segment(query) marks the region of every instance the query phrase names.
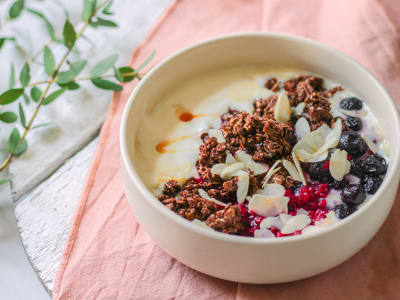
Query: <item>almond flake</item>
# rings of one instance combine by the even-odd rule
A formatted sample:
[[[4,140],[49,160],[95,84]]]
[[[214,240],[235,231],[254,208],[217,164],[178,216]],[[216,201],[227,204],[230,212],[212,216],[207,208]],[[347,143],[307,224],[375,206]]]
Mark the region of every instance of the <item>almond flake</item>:
[[[298,119],[295,125],[295,133],[298,139],[300,140],[307,134],[311,132],[311,129],[309,124],[307,120],[303,117],[302,117]]]
[[[249,206],[249,210],[253,211],[259,215],[267,217],[270,216],[275,216],[280,213],[288,213],[288,206],[289,198],[281,196],[267,196],[259,194],[254,194],[250,199]]]
[[[267,217],[262,220],[260,224],[260,229],[267,229],[273,227],[274,227],[280,230],[283,228],[284,224],[279,216],[275,216],[277,217]]]
[[[221,174],[225,169],[227,166],[227,165],[223,163],[221,163],[213,165],[211,169],[210,168],[211,173],[217,175],[221,175]]]
[[[198,189],[198,192],[201,198],[209,200],[214,202],[219,205],[224,206],[228,205],[214,198],[210,197],[206,191],[202,189]]]
[[[291,114],[291,109],[289,100],[286,94],[280,94],[274,108],[274,116],[275,120],[281,123],[287,122],[290,120]]]
[[[301,167],[300,163],[295,153],[293,151],[292,154],[292,158],[299,174],[302,182],[305,187],[307,184],[307,183],[302,170]]]
[[[365,117],[367,115],[367,111],[363,109],[359,110],[345,110],[339,107],[340,111],[344,114],[348,116],[355,117]]]
[[[375,154],[377,153],[379,149],[378,149],[377,145],[370,140],[366,135],[362,134],[361,135],[361,136],[364,140],[371,151]]]
[[[244,168],[246,166],[242,163],[235,163],[226,167],[220,174],[221,178],[226,180],[231,178],[235,176],[237,176],[237,171],[238,171]]]
[[[305,107],[305,103],[303,102],[301,102],[295,107],[294,112],[297,115],[301,115],[303,112]]]
[[[331,211],[325,216],[327,217],[323,219],[316,222],[315,223],[316,226],[321,227],[325,227],[330,226],[338,222],[339,220],[336,216],[334,212],[332,211]]]
[[[245,164],[245,167],[253,171],[254,175],[257,175],[262,174],[268,171],[268,166],[258,163],[257,163],[252,159],[251,155],[248,154],[243,151],[237,151],[235,155],[235,158],[237,162],[241,162]]]
[[[283,159],[282,162],[283,166],[285,167],[289,174],[291,176],[297,181],[302,181],[302,179],[298,171],[294,165],[293,164],[293,163],[285,159]]]
[[[274,183],[270,184],[266,184],[263,188],[263,189],[258,190],[257,193],[267,196],[284,196],[286,190],[285,189],[282,185]]]
[[[295,232],[295,231],[304,229],[305,227],[311,223],[311,219],[306,215],[297,215],[289,219],[288,221],[283,228],[282,227],[281,233],[285,234],[289,234]]]
[[[268,180],[272,177],[273,174],[279,170],[279,168],[276,168],[277,166],[281,161],[279,160],[277,160],[270,168],[267,173],[264,179],[263,187],[267,184]]]
[[[214,137],[216,138],[218,143],[225,143],[226,141],[221,130],[217,129],[210,129],[208,130],[208,134],[210,137]]]
[[[275,236],[270,230],[266,229],[258,229],[254,231],[254,237],[257,238],[275,238]]]
[[[334,153],[332,154],[330,159],[329,166],[330,173],[333,178],[338,181],[342,180],[344,176],[350,172],[351,164],[347,159],[347,151],[343,150],[336,149]]]
[[[239,204],[243,202],[245,199],[247,195],[249,186],[249,177],[248,173],[243,171],[239,171],[238,178],[237,187],[237,201]]]
[[[292,218],[294,217],[290,215],[285,213],[281,213],[279,216],[283,223],[285,224]]]
[[[316,157],[324,155],[331,148],[336,147],[339,142],[342,130],[342,123],[339,118],[335,123],[334,129],[331,129],[325,124],[322,125],[317,129],[307,134],[294,146],[293,150],[301,161],[309,161]]]
[[[236,163],[236,161],[233,155],[228,151],[226,151],[227,156],[226,157],[225,163],[226,165],[230,165]]]

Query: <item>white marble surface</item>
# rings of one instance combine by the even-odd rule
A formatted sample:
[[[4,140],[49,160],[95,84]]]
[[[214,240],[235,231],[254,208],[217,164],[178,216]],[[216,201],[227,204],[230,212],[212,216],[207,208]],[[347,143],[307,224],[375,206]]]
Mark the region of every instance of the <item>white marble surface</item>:
[[[42,112],[39,122],[53,122],[52,126],[38,130],[28,137],[31,147],[21,158],[12,163],[10,170],[13,180],[13,199],[18,200],[13,207],[9,186],[0,186],[0,299],[47,299],[48,297],[23,254],[12,212],[14,208],[18,226],[24,247],[34,268],[47,290],[51,293],[54,279],[62,253],[76,205],[79,199],[85,176],[95,151],[96,140],[85,146],[96,134],[105,116],[111,93],[92,88],[89,84],[76,94],[67,94]],[[113,5],[114,17],[121,27],[117,30],[89,31],[87,35],[102,46],[94,47],[88,43],[81,43],[80,50],[89,54],[93,62],[112,53],[120,53],[118,64],[126,64],[133,49],[143,40],[159,17],[172,0],[116,0]],[[36,46],[47,39],[41,23],[25,13],[18,21],[7,26],[6,30],[18,36],[28,53],[37,51]],[[53,3],[57,0],[32,1],[25,1],[43,12],[57,25],[58,31],[62,26],[61,9]],[[0,65],[9,66],[10,59],[16,62],[18,73],[24,57],[9,45],[6,45],[0,52]],[[82,0],[61,1],[67,6],[71,14],[71,21],[75,24],[79,23]],[[0,90],[4,90],[8,81],[8,68],[0,72]],[[0,130],[0,145],[4,145],[5,140],[11,127],[2,124]],[[0,1],[0,16],[4,15],[11,1]],[[31,73],[37,78],[43,75],[39,68]],[[61,55],[63,50],[56,47],[54,51],[56,55]],[[0,158],[5,155],[0,148]],[[82,147],[86,148],[74,155]]]

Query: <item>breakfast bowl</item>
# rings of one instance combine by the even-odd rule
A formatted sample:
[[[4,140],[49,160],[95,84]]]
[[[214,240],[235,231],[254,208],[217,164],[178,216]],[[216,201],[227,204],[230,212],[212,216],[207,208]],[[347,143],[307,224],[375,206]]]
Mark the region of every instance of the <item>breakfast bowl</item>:
[[[181,50],[160,63],[147,73],[132,93],[123,113],[120,135],[121,161],[126,195],[133,213],[142,227],[162,250],[182,263],[198,271],[222,279],[239,282],[260,284],[288,282],[313,276],[332,268],[348,259],[368,243],[383,224],[395,199],[400,175],[399,158],[400,123],[397,107],[381,84],[361,65],[339,51],[317,42],[297,36],[271,33],[242,33],[208,40]],[[187,220],[169,209],[157,198],[148,183],[152,173],[151,165],[157,160],[151,149],[145,151],[138,149],[145,144],[152,144],[155,136],[160,137],[168,135],[165,131],[173,119],[165,110],[151,120],[150,115],[165,102],[170,91],[186,85],[193,78],[200,75],[213,79],[214,71],[252,65],[262,65],[271,68],[285,68],[302,70],[331,79],[350,89],[363,100],[378,121],[386,142],[386,158],[389,163],[385,176],[378,190],[353,213],[329,226],[304,234],[285,236],[278,238],[238,236],[210,230]],[[192,92],[207,98],[211,81],[201,81],[197,82],[204,87]],[[141,133],[141,127],[148,123],[152,131]],[[182,97],[190,95],[187,91]]]

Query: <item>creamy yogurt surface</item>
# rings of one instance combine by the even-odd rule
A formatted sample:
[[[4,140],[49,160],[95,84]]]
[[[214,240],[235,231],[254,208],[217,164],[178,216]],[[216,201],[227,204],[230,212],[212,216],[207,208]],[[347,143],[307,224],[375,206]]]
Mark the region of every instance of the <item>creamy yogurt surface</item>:
[[[244,66],[220,70],[200,75],[183,82],[165,95],[145,118],[139,129],[136,141],[135,164],[140,176],[146,185],[156,196],[160,194],[164,183],[172,179],[182,184],[191,177],[198,178],[196,163],[199,153],[199,147],[203,142],[200,136],[212,128],[217,129],[221,127],[221,115],[226,113],[229,109],[254,113],[253,102],[258,99],[282,94],[286,92],[281,88],[277,93],[265,88],[265,81],[273,77],[282,82],[297,77],[301,74],[319,76],[303,70],[283,69],[272,69],[267,67],[251,66]],[[378,122],[364,102],[362,110],[347,112],[354,116],[359,117],[362,121],[363,126],[359,133],[375,144],[377,154],[386,158],[388,153],[388,147]],[[346,114],[340,107],[341,99],[356,96],[343,85],[343,90],[336,93],[330,98],[332,116],[345,118]],[[324,219],[303,229],[303,233],[311,231],[318,227],[323,228],[338,221],[332,210]],[[331,189],[327,198],[327,206],[332,208],[341,203],[340,192]],[[341,85],[329,79],[323,77],[324,83],[324,88],[329,89]],[[357,183],[358,179],[351,175],[346,175],[348,180]],[[258,232],[259,237],[269,237],[270,233]],[[292,107],[293,114],[296,114],[296,108]]]

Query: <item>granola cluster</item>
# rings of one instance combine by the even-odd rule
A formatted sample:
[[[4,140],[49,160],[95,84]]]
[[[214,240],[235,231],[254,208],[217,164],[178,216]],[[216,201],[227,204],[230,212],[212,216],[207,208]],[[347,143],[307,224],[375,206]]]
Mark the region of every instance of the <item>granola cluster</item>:
[[[213,229],[224,233],[235,234],[240,234],[245,230],[246,222],[237,203],[238,175],[224,180],[220,175],[211,172],[212,166],[225,163],[228,153],[234,155],[239,151],[244,151],[251,156],[255,162],[270,165],[280,158],[292,161],[291,155],[293,146],[297,143],[294,126],[298,117],[292,114],[292,119],[284,123],[277,122],[274,117],[274,111],[278,96],[273,95],[267,98],[254,100],[254,113],[250,113],[234,110],[230,110],[221,116],[221,130],[225,142],[218,142],[217,138],[204,133],[201,137],[202,141],[196,166],[200,178],[190,178],[182,186],[177,182],[173,180],[166,182],[159,200],[170,209],[188,220],[198,219]],[[296,78],[281,83],[275,77],[266,81],[265,87],[275,92],[283,88],[289,99],[292,108],[304,102],[303,114],[309,119],[312,129],[316,129],[324,123],[331,127],[335,121],[330,112],[329,97],[341,89],[340,86],[330,90],[324,90],[322,78],[302,75]],[[281,168],[269,178],[269,182],[281,184],[286,188],[294,188],[295,181],[285,168]],[[266,173],[256,175],[250,170],[249,177],[248,197],[254,194],[262,187]],[[199,190],[205,191],[211,197],[228,205],[221,205],[201,196]]]

